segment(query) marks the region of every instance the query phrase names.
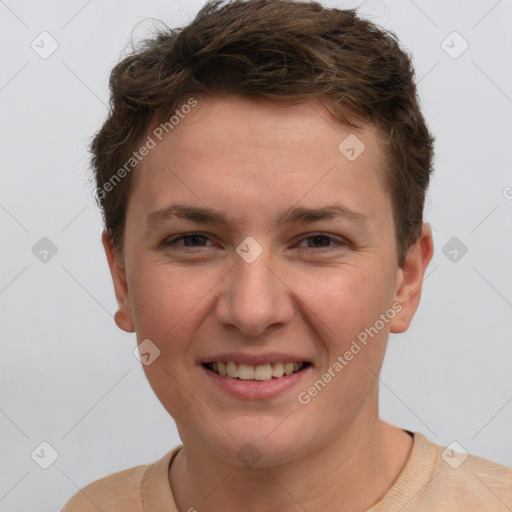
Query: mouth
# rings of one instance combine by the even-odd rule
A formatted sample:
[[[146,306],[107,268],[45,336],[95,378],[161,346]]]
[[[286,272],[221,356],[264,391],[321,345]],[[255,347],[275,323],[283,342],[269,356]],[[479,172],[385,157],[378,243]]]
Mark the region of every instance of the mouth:
[[[214,361],[201,364],[205,369],[220,376],[235,380],[248,381],[258,381],[263,382],[277,380],[295,374],[300,373],[312,365],[307,361],[291,361],[262,364],[262,365],[239,364],[232,361]]]

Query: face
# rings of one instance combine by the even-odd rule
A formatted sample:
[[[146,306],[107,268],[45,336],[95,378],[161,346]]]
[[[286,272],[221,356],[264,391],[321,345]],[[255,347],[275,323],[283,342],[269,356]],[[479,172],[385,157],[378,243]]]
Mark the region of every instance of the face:
[[[240,465],[243,452],[253,450],[265,465],[280,464],[315,451],[355,428],[365,428],[378,417],[378,378],[389,332],[404,332],[418,305],[422,278],[432,252],[431,234],[425,224],[422,237],[410,250],[404,266],[398,268],[391,201],[383,186],[384,160],[377,133],[369,126],[356,130],[333,122],[318,103],[286,106],[232,98],[202,100],[140,163],[127,209],[123,262],[115,256],[105,234],[104,239],[119,305],[115,320],[122,329],[135,332],[155,359],[143,368],[158,399],[175,420],[183,442],[201,446],[219,458]],[[243,378],[219,375],[227,364],[229,373]],[[295,362],[296,373],[282,375]]]

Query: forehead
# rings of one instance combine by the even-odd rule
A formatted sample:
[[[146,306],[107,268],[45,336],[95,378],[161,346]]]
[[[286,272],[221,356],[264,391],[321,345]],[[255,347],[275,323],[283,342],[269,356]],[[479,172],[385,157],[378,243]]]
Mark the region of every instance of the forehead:
[[[152,126],[150,133],[156,144],[139,165],[133,189],[135,200],[152,209],[162,208],[179,196],[200,205],[221,208],[238,207],[241,216],[288,203],[331,202],[342,199],[348,208],[359,209],[363,206],[368,215],[376,214],[378,209],[389,207],[389,199],[384,194],[383,180],[385,170],[383,154],[376,131],[371,125],[356,129],[336,122],[319,102],[289,105],[272,102],[252,101],[236,97],[199,99],[195,107],[174,117],[172,126],[161,125],[170,132],[160,135],[161,140],[153,134],[159,125]]]
[[[186,110],[176,109],[176,115],[171,116],[172,126],[165,122],[158,125],[155,120],[153,129],[162,131],[164,145],[174,140],[180,144],[186,152],[196,153],[206,146],[230,145],[230,153],[238,151],[249,155],[255,151],[278,149],[283,153],[291,150],[295,154],[310,152],[310,145],[330,146],[331,155],[338,156],[340,137],[350,135],[364,139],[370,151],[377,150],[378,140],[375,127],[367,123],[359,129],[341,123],[333,118],[318,99],[298,104],[290,104],[279,101],[256,100],[235,96],[222,96],[220,97],[208,97],[195,100],[196,106]]]

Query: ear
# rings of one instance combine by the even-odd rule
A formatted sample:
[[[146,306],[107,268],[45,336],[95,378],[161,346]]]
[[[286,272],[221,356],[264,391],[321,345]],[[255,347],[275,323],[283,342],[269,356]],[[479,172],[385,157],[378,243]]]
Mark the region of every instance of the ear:
[[[423,223],[421,236],[414,244],[409,247],[404,263],[399,269],[397,275],[397,283],[395,295],[393,302],[399,302],[402,306],[402,310],[393,319],[390,325],[390,332],[395,333],[400,333],[407,330],[418,307],[420,300],[425,271],[433,256],[433,240],[430,225]]]
[[[117,301],[118,305],[118,310],[115,314],[114,318],[117,325],[121,329],[127,332],[135,332],[135,330],[130,301],[126,277],[126,271],[120,257],[115,252],[109,235],[105,228],[102,233],[102,241],[105,251],[110,269]]]

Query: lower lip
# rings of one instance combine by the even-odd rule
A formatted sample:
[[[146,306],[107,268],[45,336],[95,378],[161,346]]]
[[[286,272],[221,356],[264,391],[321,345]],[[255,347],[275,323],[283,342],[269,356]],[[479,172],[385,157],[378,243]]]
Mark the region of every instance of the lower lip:
[[[258,381],[254,380],[246,381],[222,376],[201,366],[203,371],[211,381],[222,390],[235,397],[248,400],[256,400],[272,398],[290,389],[295,386],[304,379],[305,375],[313,368],[309,366],[296,373],[278,378],[274,378],[267,381]]]

